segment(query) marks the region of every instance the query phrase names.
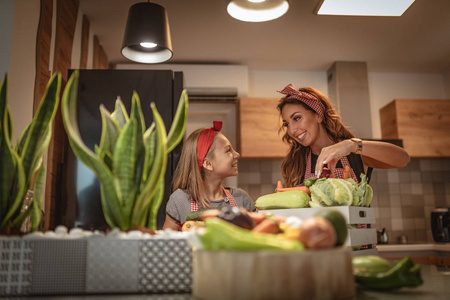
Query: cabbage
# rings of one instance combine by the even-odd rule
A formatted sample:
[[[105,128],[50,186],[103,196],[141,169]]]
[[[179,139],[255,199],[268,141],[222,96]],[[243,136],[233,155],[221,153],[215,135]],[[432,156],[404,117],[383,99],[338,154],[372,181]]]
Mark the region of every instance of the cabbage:
[[[362,174],[361,175],[361,181],[358,186],[360,190],[361,190],[363,195],[362,200],[359,206],[363,206],[368,207],[370,204],[372,200],[373,196],[373,190],[367,182],[367,178],[366,175]]]
[[[342,206],[363,206],[368,207],[372,201],[373,195],[373,190],[367,183],[367,177],[363,174],[361,174],[361,181],[358,185],[352,178],[345,179],[327,178],[329,179],[323,178],[316,180],[314,184],[310,186],[311,198],[309,205],[311,207]]]
[[[335,193],[334,194],[334,202],[341,206],[350,206],[352,203],[353,199],[352,192],[351,188],[353,188],[350,183],[346,181],[341,179],[329,178],[328,180],[330,181],[334,188]]]
[[[349,183],[350,183],[352,192],[353,200],[351,206],[359,206],[363,197],[363,193],[356,182],[351,178],[345,179],[345,181]]]
[[[316,181],[310,188],[311,196],[311,201],[314,202],[312,205],[317,204],[321,206],[332,206],[336,205],[332,199],[334,199],[334,188],[332,184],[326,179],[322,178],[317,180]],[[313,206],[309,205],[312,207],[315,207]]]

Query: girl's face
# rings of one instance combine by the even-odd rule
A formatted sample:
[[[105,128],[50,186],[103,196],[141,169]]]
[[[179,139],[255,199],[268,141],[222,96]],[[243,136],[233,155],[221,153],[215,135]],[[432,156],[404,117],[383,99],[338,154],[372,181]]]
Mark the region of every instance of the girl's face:
[[[307,147],[313,145],[315,141],[319,138],[321,125],[320,125],[323,120],[318,114],[310,110],[306,109],[303,105],[299,104],[286,104],[283,108],[281,114],[283,122],[283,125],[286,129],[289,136],[298,142],[303,146]]]
[[[212,158],[209,160],[213,169],[214,174],[224,178],[231,176],[236,176],[238,173],[238,161],[240,154],[234,150],[231,144],[227,138],[222,134],[218,133],[215,138],[215,149],[214,147]]]

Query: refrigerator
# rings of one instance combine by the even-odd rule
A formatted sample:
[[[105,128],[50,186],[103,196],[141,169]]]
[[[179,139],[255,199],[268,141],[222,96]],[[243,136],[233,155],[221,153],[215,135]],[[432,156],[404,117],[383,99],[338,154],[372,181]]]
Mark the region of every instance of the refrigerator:
[[[128,112],[130,114],[132,94],[135,90],[139,96],[147,128],[151,125],[153,118],[149,103],[154,102],[163,119],[167,132],[170,129],[183,88],[183,73],[169,70],[79,70],[79,82],[77,100],[77,117],[81,136],[87,146],[93,151],[95,145],[100,143],[101,129],[100,104],[104,105],[109,111],[113,111],[117,97],[121,98]],[[95,176],[74,154],[66,138],[63,163],[60,167],[61,169],[58,187],[60,191],[57,197],[55,207],[55,225],[66,225],[69,229],[76,227],[88,230],[99,230],[103,231],[109,228],[104,218],[101,205],[100,192],[100,185]],[[157,224],[158,229],[162,228],[164,221],[166,204],[171,192],[171,185],[173,174],[181,152],[181,142],[169,156],[165,178],[165,191],[163,200],[158,213]],[[69,76],[74,71],[70,69]]]

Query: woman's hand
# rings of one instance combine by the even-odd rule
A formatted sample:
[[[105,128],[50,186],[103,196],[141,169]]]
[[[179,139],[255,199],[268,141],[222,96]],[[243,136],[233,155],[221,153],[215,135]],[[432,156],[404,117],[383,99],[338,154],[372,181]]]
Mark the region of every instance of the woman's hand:
[[[384,169],[401,168],[408,164],[410,160],[408,153],[402,148],[393,144],[385,142],[363,140],[363,149],[361,155],[365,171],[366,173],[368,167],[380,169]],[[328,165],[328,167],[333,175],[337,163],[341,157],[346,156],[357,151],[358,147],[358,144],[348,139],[327,147],[322,148],[316,163],[315,170],[316,177],[320,177],[320,174],[324,166]]]
[[[341,159],[341,157],[349,155],[351,153],[356,151],[358,146],[356,143],[350,140],[344,140],[338,143],[322,148],[322,149],[318,157],[315,168],[315,175],[319,178],[321,174],[322,170],[324,166],[328,166],[328,168],[331,172],[333,177],[337,162]]]

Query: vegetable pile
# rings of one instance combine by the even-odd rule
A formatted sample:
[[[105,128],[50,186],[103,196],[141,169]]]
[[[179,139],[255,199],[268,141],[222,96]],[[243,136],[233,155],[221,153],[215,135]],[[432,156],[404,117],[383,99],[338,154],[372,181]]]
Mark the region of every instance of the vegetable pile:
[[[283,209],[338,206],[355,206],[368,207],[372,201],[373,195],[373,189],[367,182],[367,177],[361,173],[361,181],[358,185],[352,178],[343,179],[333,178],[310,178],[305,181],[305,186],[292,188],[282,188],[281,182],[278,183],[277,192],[259,197],[255,202],[255,206],[260,210]]]
[[[296,217],[283,218],[267,213],[259,213],[251,212],[235,207],[225,207],[220,210],[210,209],[202,211],[199,215],[198,220],[187,221],[183,226],[183,230],[202,227],[202,229],[197,231],[204,249],[211,250],[237,250],[242,251],[269,250],[292,251],[301,251],[305,249],[323,249],[342,245],[347,237],[347,233],[345,219],[341,213],[335,210],[322,211],[315,215],[304,220]]]
[[[208,209],[199,212],[194,220],[188,221],[184,224],[195,224],[191,228],[197,228],[194,232],[200,241],[203,249],[215,251],[223,250],[240,251],[250,251],[269,250],[295,252],[300,252],[306,249],[330,249],[334,247],[343,245],[347,237],[347,226],[344,216],[338,211],[334,209],[322,209],[313,216],[303,220],[296,217],[282,218],[269,213],[257,213],[234,207],[224,207],[220,209]],[[354,280],[362,288],[381,290],[390,290],[405,287],[417,287],[423,283],[421,275],[420,266],[416,265],[410,258],[406,257],[392,264],[385,259],[377,256],[370,255],[354,257],[352,260]]]

